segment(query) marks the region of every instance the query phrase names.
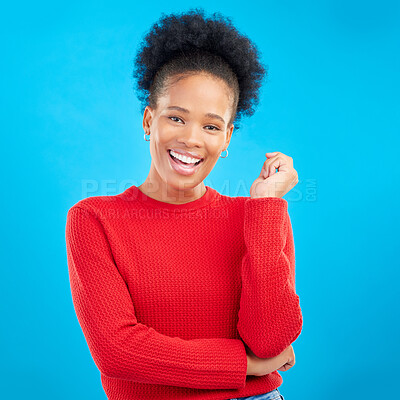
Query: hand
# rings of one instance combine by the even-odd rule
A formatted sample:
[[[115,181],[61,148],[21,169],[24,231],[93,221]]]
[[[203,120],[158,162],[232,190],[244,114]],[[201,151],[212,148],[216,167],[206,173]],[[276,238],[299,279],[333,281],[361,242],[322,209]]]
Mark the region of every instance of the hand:
[[[271,152],[266,154],[267,159],[264,163],[259,176],[253,183],[250,189],[250,198],[271,197],[276,197],[281,198],[295,186],[298,182],[298,176],[297,172],[293,167],[293,159],[290,157],[280,152]],[[276,168],[278,168],[278,172],[276,172]]]
[[[285,349],[282,353],[272,358],[259,358],[245,345],[247,356],[247,360],[248,366],[247,371],[247,375],[261,376],[266,375],[273,372],[277,370],[282,371],[286,371],[294,366],[295,362],[295,356],[293,348],[291,345]]]
[[[295,356],[294,351],[292,346],[290,345],[283,353],[285,354],[286,362],[279,368],[277,369],[280,371],[286,371],[294,366],[295,362]]]

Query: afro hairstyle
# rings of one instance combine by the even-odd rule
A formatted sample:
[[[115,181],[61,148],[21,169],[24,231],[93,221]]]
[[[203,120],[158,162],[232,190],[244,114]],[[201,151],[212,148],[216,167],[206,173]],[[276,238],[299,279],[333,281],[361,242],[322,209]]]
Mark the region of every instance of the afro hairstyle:
[[[233,91],[232,117],[229,123],[234,123],[237,130],[242,115],[250,116],[254,114],[254,108],[259,104],[259,90],[263,80],[267,75],[268,66],[263,66],[259,59],[259,51],[249,38],[239,33],[232,23],[231,19],[215,11],[209,19],[202,8],[194,8],[186,12],[167,15],[163,13],[160,18],[145,34],[135,58],[133,76],[136,81],[135,91],[141,104],[142,114],[147,104],[156,109],[158,97],[167,89],[167,85],[172,83],[174,77],[202,72],[207,72],[224,80]]]

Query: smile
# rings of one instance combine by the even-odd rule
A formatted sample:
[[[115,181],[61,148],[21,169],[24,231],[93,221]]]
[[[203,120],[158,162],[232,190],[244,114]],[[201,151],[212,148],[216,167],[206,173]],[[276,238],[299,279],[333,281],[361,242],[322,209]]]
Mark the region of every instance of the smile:
[[[199,168],[203,161],[203,159],[195,162],[194,163],[195,159],[190,157],[182,156],[170,150],[168,150],[169,155],[170,163],[173,169],[177,172],[183,175],[191,175],[195,173]],[[172,156],[171,152],[174,154]]]

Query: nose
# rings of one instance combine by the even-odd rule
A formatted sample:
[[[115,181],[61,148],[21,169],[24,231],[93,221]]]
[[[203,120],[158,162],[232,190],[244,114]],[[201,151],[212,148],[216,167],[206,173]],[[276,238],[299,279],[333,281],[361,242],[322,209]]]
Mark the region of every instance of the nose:
[[[185,129],[181,130],[181,132],[178,138],[177,137],[177,142],[178,142],[185,145],[189,148],[198,147],[202,147],[202,134],[201,130],[200,130],[193,125],[189,126],[189,124]]]

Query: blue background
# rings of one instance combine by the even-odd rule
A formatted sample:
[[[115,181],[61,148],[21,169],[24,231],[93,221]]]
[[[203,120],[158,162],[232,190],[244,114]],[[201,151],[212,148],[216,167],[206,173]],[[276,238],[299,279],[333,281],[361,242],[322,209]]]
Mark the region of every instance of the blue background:
[[[398,395],[399,353],[399,175],[398,161],[400,125],[400,9],[398,1],[250,1],[243,2],[221,1],[175,1],[172,7],[165,2],[91,1],[58,3],[42,1],[3,5],[0,23],[2,52],[1,75],[2,202],[1,247],[2,277],[0,290],[2,314],[0,379],[2,399],[105,399],[98,370],[92,359],[74,311],[70,293],[65,244],[66,211],[81,198],[96,195],[112,195],[145,181],[151,161],[147,143],[143,140],[142,120],[131,77],[133,58],[142,35],[165,12],[183,11],[201,5],[209,12],[218,11],[232,18],[238,29],[256,43],[269,70],[269,80],[262,90],[261,101],[255,116],[245,119],[229,146],[229,157],[220,160],[204,182],[226,196],[249,195],[250,185],[258,175],[267,151],[280,151],[292,157],[301,182],[287,195],[296,248],[296,285],[305,319],[302,333],[293,346],[296,354],[296,367],[281,373],[284,381],[280,389],[286,400],[389,397]]]

